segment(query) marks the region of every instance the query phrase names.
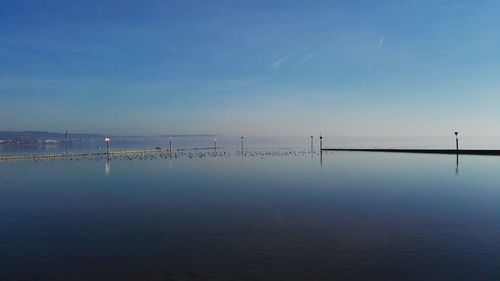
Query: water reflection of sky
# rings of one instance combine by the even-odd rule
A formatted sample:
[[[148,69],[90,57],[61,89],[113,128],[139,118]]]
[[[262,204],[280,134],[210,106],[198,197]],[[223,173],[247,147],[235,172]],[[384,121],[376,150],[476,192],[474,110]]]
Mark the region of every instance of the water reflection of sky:
[[[84,275],[89,280],[106,280],[109,276],[121,280],[154,279],[200,280],[215,279],[247,279],[258,276],[260,280],[391,279],[417,280],[424,275],[427,279],[472,280],[479,276],[488,281],[498,276],[497,262],[500,258],[500,196],[499,183],[500,157],[460,156],[458,177],[456,157],[452,155],[435,155],[329,152],[322,155],[322,166],[318,155],[280,156],[244,156],[188,158],[158,158],[153,160],[51,161],[2,162],[0,172],[2,183],[0,190],[0,276],[2,280],[21,280],[30,278],[76,280]]]

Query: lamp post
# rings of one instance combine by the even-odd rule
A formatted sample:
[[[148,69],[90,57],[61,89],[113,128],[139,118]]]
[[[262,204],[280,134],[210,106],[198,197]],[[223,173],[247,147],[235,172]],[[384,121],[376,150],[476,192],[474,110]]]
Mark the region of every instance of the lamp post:
[[[242,135],[241,137],[241,152],[243,155],[243,141],[244,137]]]
[[[106,148],[107,154],[111,153],[110,152],[110,138],[105,138]]]
[[[319,139],[320,137],[320,151],[322,151],[323,150],[322,145],[322,140],[323,138],[321,134],[320,135]]]
[[[214,138],[214,148],[216,151],[217,147],[217,140],[218,139]]]
[[[459,147],[458,134],[458,133],[459,132],[454,132],[454,133],[456,137],[456,148],[458,154]]]
[[[169,137],[169,152],[171,155],[172,149],[172,137]]]
[[[309,137],[311,138],[311,153],[315,152],[314,151],[313,146],[313,136]]]

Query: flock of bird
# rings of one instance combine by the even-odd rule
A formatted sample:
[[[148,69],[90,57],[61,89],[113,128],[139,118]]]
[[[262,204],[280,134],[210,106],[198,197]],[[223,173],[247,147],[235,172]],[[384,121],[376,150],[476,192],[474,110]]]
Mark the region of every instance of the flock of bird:
[[[44,155],[35,155],[31,158],[35,161],[54,161],[58,160],[63,161],[80,161],[84,160],[95,161],[109,160],[122,161],[147,160],[162,159],[179,159],[183,158],[190,159],[213,158],[244,157],[242,158],[260,158],[262,159],[270,157],[288,157],[309,156],[320,153],[303,150],[285,149],[275,149],[271,150],[259,150],[233,151],[202,150],[182,151],[164,152],[166,151],[159,152],[151,151],[145,152],[141,152],[101,154],[84,154],[76,156],[65,156],[62,154],[58,157],[48,157]]]

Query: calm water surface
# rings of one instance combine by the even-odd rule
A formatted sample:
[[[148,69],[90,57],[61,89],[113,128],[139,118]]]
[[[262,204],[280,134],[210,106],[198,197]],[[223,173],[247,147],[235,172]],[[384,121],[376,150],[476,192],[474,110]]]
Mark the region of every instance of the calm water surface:
[[[214,157],[201,154],[189,157],[124,160],[75,159],[71,160],[0,162],[0,280],[386,280],[500,280],[500,157],[461,156],[458,167],[454,156],[342,152],[311,156],[307,153],[266,155],[261,153],[242,156],[229,151],[230,155]]]

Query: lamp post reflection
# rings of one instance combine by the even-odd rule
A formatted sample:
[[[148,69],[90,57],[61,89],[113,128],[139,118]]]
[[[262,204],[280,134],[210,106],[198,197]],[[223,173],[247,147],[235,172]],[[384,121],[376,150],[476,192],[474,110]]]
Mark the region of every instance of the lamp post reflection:
[[[109,176],[111,169],[111,159],[108,155],[108,157],[106,157],[105,168],[105,175],[108,176]]]

